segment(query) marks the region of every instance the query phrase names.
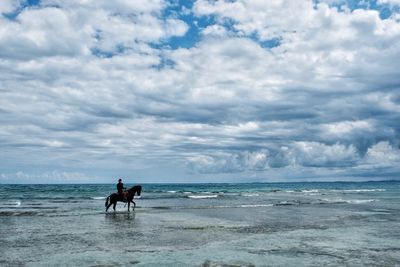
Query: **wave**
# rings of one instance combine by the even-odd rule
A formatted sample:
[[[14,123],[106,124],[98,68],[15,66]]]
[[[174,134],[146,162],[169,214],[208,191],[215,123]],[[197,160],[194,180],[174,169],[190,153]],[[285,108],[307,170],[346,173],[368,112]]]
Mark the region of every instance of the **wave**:
[[[296,189],[286,190],[283,192],[290,193],[319,193],[328,192],[347,193],[354,193],[373,192],[383,192],[387,190],[385,189],[375,188],[377,189]]]
[[[361,204],[373,202],[377,201],[374,199],[347,199],[349,200],[342,199],[338,198],[340,199],[320,199],[319,205],[320,204],[341,204],[345,203],[350,204]]]
[[[43,214],[39,212],[33,211],[0,211],[0,217],[4,216],[8,217],[9,216],[41,216],[39,215],[43,216]]]
[[[60,212],[55,209],[34,209],[30,208],[32,209],[27,209],[7,210],[0,210],[0,217],[19,216],[49,216],[50,214],[54,214]]]
[[[241,195],[241,196],[248,197],[257,197],[260,195],[256,193],[244,193],[242,194]]]
[[[373,199],[366,199],[360,200],[357,199],[353,200],[348,200],[347,203],[356,204],[360,204],[374,202],[377,200]]]
[[[90,199],[97,200],[104,200],[107,198],[105,197],[90,197]]]
[[[216,198],[219,196],[217,195],[189,195],[188,198],[197,199],[203,199],[212,198]]]
[[[330,190],[336,192],[353,193],[371,192],[383,192],[387,190],[385,189],[349,189],[345,190]]]
[[[22,202],[19,200],[15,201],[12,201],[4,203],[0,203],[0,205],[4,206],[19,207],[20,207]]]
[[[272,204],[247,204],[243,205],[239,205],[238,207],[247,208],[264,207],[271,207],[275,205]]]
[[[295,205],[306,204],[310,204],[308,203],[302,203],[299,201],[281,201],[273,205],[276,206],[284,206]]]
[[[180,209],[215,209],[234,208],[253,208],[268,207],[272,207],[276,205],[272,204],[239,204],[237,205],[220,205],[200,206],[161,206],[145,207],[141,208],[144,209],[152,209],[161,210]]]
[[[311,189],[309,190],[301,190],[301,192],[308,193],[318,193],[319,191],[319,189]]]

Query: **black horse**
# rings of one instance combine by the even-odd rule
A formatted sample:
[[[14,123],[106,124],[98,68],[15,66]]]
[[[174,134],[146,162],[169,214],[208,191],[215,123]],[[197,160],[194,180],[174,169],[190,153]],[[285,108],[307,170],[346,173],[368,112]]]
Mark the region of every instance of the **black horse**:
[[[125,202],[129,203],[128,204],[128,213],[130,210],[130,203],[133,203],[134,205],[133,209],[135,209],[136,205],[136,204],[133,200],[133,199],[136,193],[139,197],[141,194],[142,187],[139,185],[137,185],[127,190],[126,195],[126,201],[122,198],[124,197],[117,193],[114,193],[108,196],[105,203],[106,208],[106,212],[107,212],[109,208],[113,203],[113,208],[115,212],[116,205],[118,201]]]

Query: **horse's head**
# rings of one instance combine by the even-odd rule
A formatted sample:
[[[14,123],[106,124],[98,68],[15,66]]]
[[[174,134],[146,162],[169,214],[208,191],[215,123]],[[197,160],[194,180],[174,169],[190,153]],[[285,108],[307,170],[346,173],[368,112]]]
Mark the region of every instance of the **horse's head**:
[[[137,185],[135,186],[134,186],[130,189],[128,190],[131,191],[134,195],[136,192],[139,197],[141,195],[142,187],[143,186]]]
[[[141,196],[142,186],[138,185],[137,188],[137,195],[140,196]]]

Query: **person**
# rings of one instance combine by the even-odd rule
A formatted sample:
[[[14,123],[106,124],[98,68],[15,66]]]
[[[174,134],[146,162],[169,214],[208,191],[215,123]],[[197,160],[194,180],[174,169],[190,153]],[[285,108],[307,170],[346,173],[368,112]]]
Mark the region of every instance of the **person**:
[[[126,201],[126,195],[124,189],[125,189],[124,185],[122,181],[122,179],[118,179],[117,188],[118,193],[122,198],[125,203]]]

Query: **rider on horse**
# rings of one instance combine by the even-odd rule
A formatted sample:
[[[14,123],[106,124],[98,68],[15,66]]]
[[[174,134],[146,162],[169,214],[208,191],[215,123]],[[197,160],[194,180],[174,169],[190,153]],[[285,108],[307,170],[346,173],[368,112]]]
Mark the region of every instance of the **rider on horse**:
[[[126,189],[123,184],[122,181],[122,179],[119,179],[117,185],[117,189],[118,193],[121,197],[124,202],[128,201],[127,200],[126,195],[126,191],[123,190]]]
[[[124,191],[124,187],[121,179],[119,179],[119,183],[117,185],[118,193],[114,193],[108,196],[105,203],[106,211],[107,212],[110,206],[113,205],[113,210],[116,211],[116,205],[118,201],[122,201],[127,203],[128,207],[128,213],[130,210],[130,206],[131,202],[134,206],[133,209],[135,209],[136,205],[136,204],[133,200],[135,196],[135,195],[140,196],[141,196],[142,186],[140,185],[136,185],[129,189]]]

